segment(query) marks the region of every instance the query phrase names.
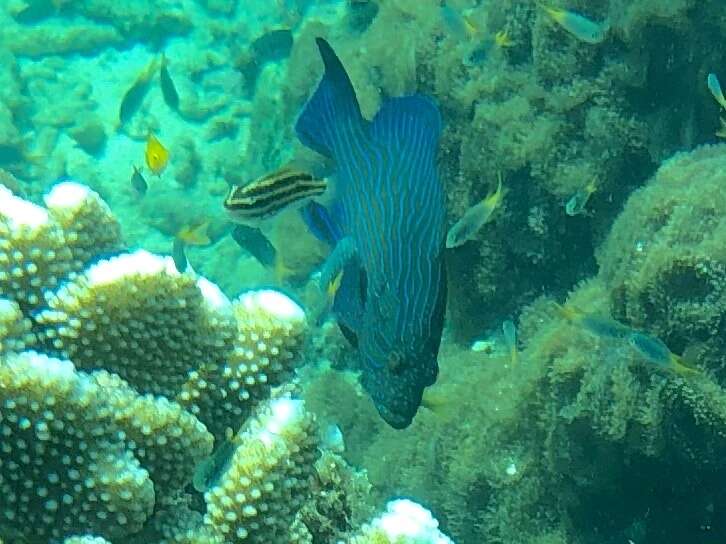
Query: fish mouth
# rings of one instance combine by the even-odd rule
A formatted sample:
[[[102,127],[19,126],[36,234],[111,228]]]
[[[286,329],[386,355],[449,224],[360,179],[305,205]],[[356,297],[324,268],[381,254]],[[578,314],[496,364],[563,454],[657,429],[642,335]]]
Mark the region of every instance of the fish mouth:
[[[403,414],[389,410],[386,406],[380,403],[375,403],[376,409],[383,420],[389,425],[395,429],[400,430],[407,428],[411,423],[415,415],[417,410],[415,410],[410,414]]]
[[[406,380],[401,380],[384,371],[374,372],[370,371],[363,374],[362,379],[362,384],[369,394],[380,416],[387,424],[396,429],[403,429],[409,426],[414,418],[421,403],[423,389],[416,386]]]

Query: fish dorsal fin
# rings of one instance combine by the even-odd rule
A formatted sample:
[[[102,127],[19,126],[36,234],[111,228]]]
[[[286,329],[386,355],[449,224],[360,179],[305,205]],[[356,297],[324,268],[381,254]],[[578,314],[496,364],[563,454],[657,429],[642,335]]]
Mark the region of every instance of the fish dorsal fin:
[[[371,135],[374,140],[388,146],[395,153],[416,153],[417,158],[416,163],[432,162],[437,148],[442,126],[441,116],[435,103],[429,98],[422,95],[389,98],[384,101],[374,119],[371,126]]]
[[[353,86],[341,62],[329,44],[323,38],[316,38],[316,42],[325,67],[324,75],[315,92],[310,98],[298,119],[295,128],[298,137],[304,145],[328,157],[335,157],[337,146],[350,139],[355,131],[363,132],[367,131],[367,122],[363,119]]]

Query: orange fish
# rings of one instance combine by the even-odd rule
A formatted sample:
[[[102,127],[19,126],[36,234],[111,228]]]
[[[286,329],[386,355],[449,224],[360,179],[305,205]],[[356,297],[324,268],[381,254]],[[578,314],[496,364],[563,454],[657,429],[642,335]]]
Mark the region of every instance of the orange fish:
[[[157,175],[161,174],[167,165],[170,156],[169,152],[153,134],[149,134],[147,141],[145,153],[146,164],[153,173]]]

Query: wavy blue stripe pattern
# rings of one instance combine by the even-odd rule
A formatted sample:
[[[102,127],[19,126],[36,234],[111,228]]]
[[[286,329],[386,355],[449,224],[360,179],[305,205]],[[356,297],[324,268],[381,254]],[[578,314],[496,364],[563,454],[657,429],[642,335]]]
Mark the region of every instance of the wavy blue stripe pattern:
[[[371,123],[362,118],[353,87],[341,63],[327,42],[318,38],[317,43],[325,65],[324,77],[298,119],[295,130],[303,144],[336,160],[337,214],[335,218],[341,234],[355,246],[354,262],[348,263],[334,305],[336,316],[343,329],[354,336],[359,350],[363,384],[383,418],[395,428],[407,427],[418,409],[424,388],[434,383],[438,371],[437,356],[441,337],[446,296],[446,283],[443,253],[445,234],[445,196],[437,174],[436,157],[441,126],[440,114],[432,100],[419,95],[386,99]]]

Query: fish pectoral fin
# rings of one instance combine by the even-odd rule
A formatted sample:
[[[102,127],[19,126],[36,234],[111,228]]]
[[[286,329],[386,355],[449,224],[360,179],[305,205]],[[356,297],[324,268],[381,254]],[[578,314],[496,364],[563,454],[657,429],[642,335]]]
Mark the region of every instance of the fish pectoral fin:
[[[338,275],[352,259],[356,257],[357,251],[354,241],[349,237],[345,237],[338,242],[334,249],[325,262],[321,270],[320,281],[320,286],[323,291],[327,292],[328,288]]]
[[[315,237],[331,246],[335,246],[338,240],[342,238],[341,228],[335,217],[338,205],[334,204],[330,210],[318,202],[311,201],[300,210],[303,220],[309,229]]]

